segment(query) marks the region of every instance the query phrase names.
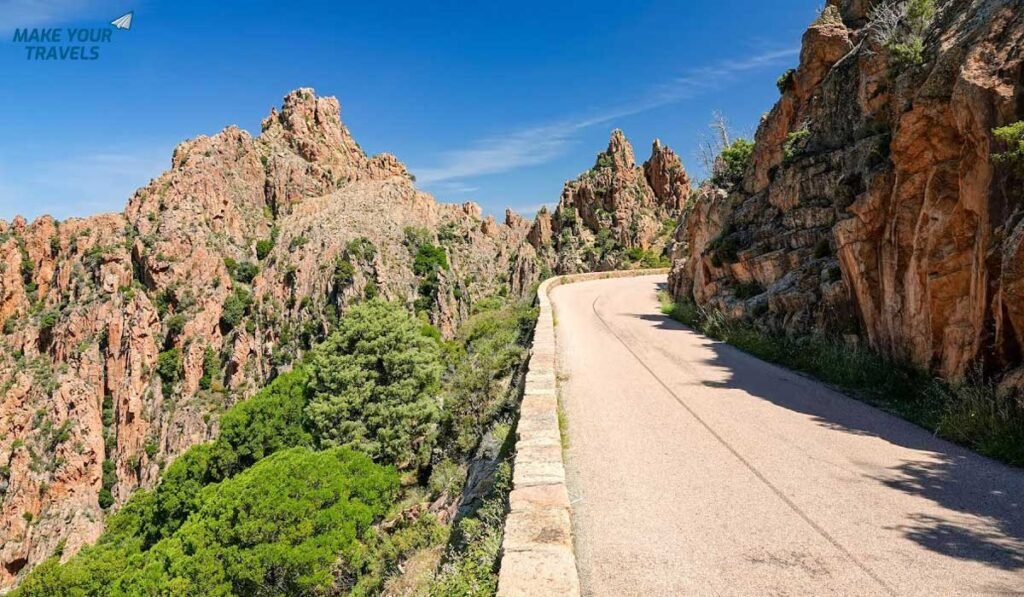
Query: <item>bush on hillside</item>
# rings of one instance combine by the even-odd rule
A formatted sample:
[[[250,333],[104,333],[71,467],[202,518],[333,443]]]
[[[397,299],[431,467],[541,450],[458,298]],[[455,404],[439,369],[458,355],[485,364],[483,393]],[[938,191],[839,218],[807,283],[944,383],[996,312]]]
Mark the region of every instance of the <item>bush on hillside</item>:
[[[145,551],[137,542],[104,542],[84,550],[62,567],[56,557],[39,566],[16,591],[15,595],[133,595],[156,594],[224,595],[325,594],[334,583],[334,569],[340,558],[342,565],[365,557],[361,537],[392,504],[399,488],[395,471],[375,465],[366,456],[341,448],[318,453],[305,448],[294,448],[273,455],[233,478],[205,488],[197,495],[198,508],[180,528]]]
[[[227,330],[235,329],[242,320],[252,303],[252,297],[250,292],[242,287],[239,286],[234,288],[233,292],[226,298],[222,307],[221,324]]]
[[[483,434],[507,405],[504,382],[522,362],[526,354],[525,346],[538,312],[529,304],[523,302],[478,312],[463,325],[449,356],[452,364],[445,376],[444,408],[442,425],[445,447],[461,455],[472,453]]]
[[[440,352],[436,341],[423,334],[416,319],[397,304],[373,300],[355,306],[346,313],[337,330],[313,352],[310,363],[311,398],[306,410],[312,431],[323,446],[351,446],[372,455],[376,460],[393,463],[401,469],[415,469],[427,463],[435,437],[438,408],[436,400],[441,372]]]

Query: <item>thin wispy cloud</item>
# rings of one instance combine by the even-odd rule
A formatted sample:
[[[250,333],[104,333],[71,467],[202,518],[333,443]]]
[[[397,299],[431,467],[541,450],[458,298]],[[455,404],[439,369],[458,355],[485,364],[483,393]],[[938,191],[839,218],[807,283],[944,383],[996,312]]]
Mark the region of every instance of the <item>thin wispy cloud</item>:
[[[118,148],[91,153],[66,155],[56,159],[24,165],[12,164],[12,168],[0,170],[3,182],[0,186],[0,218],[9,219],[16,215],[23,215],[30,219],[46,213],[60,219],[85,213],[121,211],[133,192],[170,167],[170,147],[157,144],[151,147],[129,150]]]
[[[437,188],[439,184],[473,177],[506,172],[528,166],[543,164],[565,153],[579,131],[685,100],[719,87],[742,73],[770,66],[775,66],[798,55],[799,48],[786,48],[762,53],[742,59],[729,60],[692,70],[652,89],[632,102],[583,117],[569,118],[543,125],[532,126],[504,135],[485,138],[473,143],[470,147],[443,152],[437,166],[414,169],[419,182]]]
[[[442,190],[448,193],[455,194],[460,194],[471,193],[479,190],[479,187],[454,180],[439,182],[433,186],[439,190]]]

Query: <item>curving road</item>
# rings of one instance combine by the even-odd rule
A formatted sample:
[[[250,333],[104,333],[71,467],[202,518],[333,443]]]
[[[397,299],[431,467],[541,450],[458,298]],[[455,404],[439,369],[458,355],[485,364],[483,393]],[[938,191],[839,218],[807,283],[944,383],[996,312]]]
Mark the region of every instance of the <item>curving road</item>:
[[[568,420],[567,469],[578,563],[584,595],[941,595],[1024,594],[1024,471],[1008,468],[933,437],[922,429],[835,392],[822,385],[701,336],[659,314],[656,293],[665,276],[596,281],[557,287],[551,294],[556,316],[561,393]]]

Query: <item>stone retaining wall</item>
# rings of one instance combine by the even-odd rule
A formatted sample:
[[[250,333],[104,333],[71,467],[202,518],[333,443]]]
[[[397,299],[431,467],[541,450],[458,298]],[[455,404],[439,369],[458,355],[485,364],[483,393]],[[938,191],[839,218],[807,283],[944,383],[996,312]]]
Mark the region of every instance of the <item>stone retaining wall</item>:
[[[538,289],[539,312],[519,416],[510,509],[505,525],[498,595],[504,597],[580,596],[580,590],[572,539],[570,512],[559,430],[554,316],[548,293],[559,285],[592,280],[668,273],[668,269],[603,272],[556,277],[543,282]]]

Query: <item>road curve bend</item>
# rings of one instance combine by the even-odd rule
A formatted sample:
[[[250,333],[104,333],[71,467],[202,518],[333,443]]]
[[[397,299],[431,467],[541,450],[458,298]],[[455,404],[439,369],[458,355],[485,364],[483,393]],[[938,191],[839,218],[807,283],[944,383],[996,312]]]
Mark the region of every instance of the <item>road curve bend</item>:
[[[1024,595],[1024,471],[1009,468],[938,439],[922,429],[838,393],[825,386],[700,335],[659,314],[656,293],[666,277],[648,276],[563,285],[550,292],[555,311],[561,397],[568,420],[567,474],[580,579],[584,595]]]

